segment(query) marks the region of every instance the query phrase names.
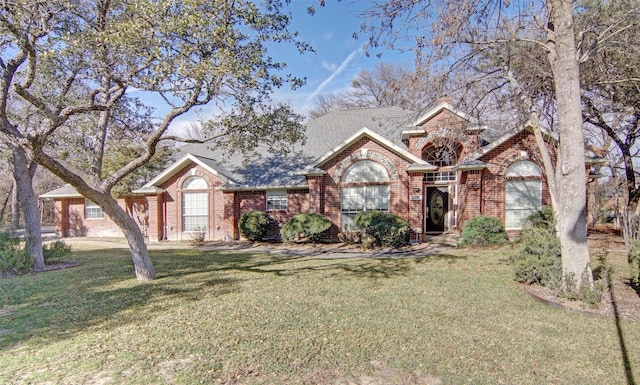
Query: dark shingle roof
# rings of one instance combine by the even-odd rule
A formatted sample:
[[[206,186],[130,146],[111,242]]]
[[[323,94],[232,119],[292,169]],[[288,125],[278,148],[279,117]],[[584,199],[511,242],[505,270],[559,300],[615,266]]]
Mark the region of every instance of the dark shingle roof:
[[[401,139],[401,131],[415,119],[416,113],[396,107],[377,108],[334,111],[306,123],[306,144],[296,144],[288,155],[271,153],[265,148],[258,148],[259,158],[246,162],[241,153],[228,154],[207,144],[192,144],[181,147],[178,158],[189,152],[237,184],[238,188],[265,187],[283,187],[306,186],[306,178],[298,173],[306,167],[313,164],[320,158],[342,143],[364,127],[382,136],[403,149],[408,149]]]

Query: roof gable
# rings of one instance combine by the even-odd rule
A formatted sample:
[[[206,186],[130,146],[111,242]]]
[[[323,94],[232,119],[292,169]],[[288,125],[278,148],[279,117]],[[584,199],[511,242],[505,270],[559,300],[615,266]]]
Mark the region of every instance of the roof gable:
[[[209,159],[188,153],[166,168],[159,174],[136,191],[142,191],[150,189],[160,185],[169,179],[191,162],[195,163],[207,170],[209,172],[215,175],[228,184],[236,184],[233,180],[224,175],[211,165],[212,162],[208,162]]]
[[[459,110],[454,108],[449,102],[441,102],[435,107],[417,118],[413,124],[413,126],[419,127],[427,122],[444,111],[448,111],[458,117],[462,120],[469,122],[470,126],[466,129],[472,130],[476,129],[483,129],[484,127],[479,124],[478,120],[471,116]]]
[[[426,168],[436,168],[415,155],[366,127],[365,126],[351,136],[324,154],[313,163],[304,168],[309,171],[317,170],[319,166],[324,164],[331,159],[342,152],[351,145],[364,137],[366,137],[370,139],[408,161],[417,164],[424,166]]]

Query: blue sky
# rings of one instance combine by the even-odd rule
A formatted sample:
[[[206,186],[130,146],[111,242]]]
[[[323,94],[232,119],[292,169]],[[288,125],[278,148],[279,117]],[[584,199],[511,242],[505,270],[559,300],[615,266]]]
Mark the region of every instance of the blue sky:
[[[367,57],[361,47],[364,37],[358,40],[353,39],[354,32],[358,32],[362,20],[358,14],[369,5],[369,1],[340,1],[330,0],[326,2],[324,7],[318,7],[318,0],[293,0],[288,8],[293,15],[291,29],[299,32],[301,39],[313,46],[316,52],[302,55],[294,54],[274,58],[286,61],[293,75],[307,78],[307,85],[291,94],[283,90],[276,96],[282,100],[290,102],[298,112],[303,113],[310,110],[316,96],[345,89],[361,70],[371,70],[379,61],[396,62],[400,61],[411,62],[412,56],[391,51],[384,52],[382,58],[378,58],[374,55]],[[308,5],[313,5],[317,12],[312,16],[307,13]]]
[[[403,54],[393,51],[385,51],[380,59],[373,55],[367,57],[362,49],[363,39],[357,40],[353,39],[354,32],[358,32],[362,20],[358,14],[369,5],[369,1],[335,0],[327,0],[324,7],[320,7],[317,0],[292,0],[285,10],[291,12],[293,16],[290,30],[299,32],[300,39],[312,45],[316,52],[302,54],[290,47],[277,47],[268,53],[277,61],[287,62],[288,67],[286,72],[298,77],[306,77],[308,82],[305,86],[293,91],[287,86],[275,91],[273,97],[275,101],[290,103],[297,113],[306,115],[313,106],[316,98],[321,95],[346,89],[359,71],[373,69],[378,62],[405,62],[411,64],[414,58],[409,54]],[[190,124],[197,118],[195,113],[190,113],[175,122],[176,127]],[[309,15],[306,8],[312,4],[316,10],[315,15]],[[203,109],[200,114],[205,117],[210,111]]]

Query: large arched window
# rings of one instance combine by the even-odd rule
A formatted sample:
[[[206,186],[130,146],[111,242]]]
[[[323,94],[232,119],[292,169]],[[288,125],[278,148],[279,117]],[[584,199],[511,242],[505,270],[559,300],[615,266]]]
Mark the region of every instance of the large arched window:
[[[182,189],[183,189],[182,196],[183,231],[187,232],[192,231],[206,231],[208,220],[208,186],[206,180],[198,176],[191,176],[183,182]]]
[[[527,217],[541,208],[542,200],[542,174],[540,169],[534,162],[524,160],[513,163],[506,171],[505,176],[507,180],[505,184],[505,227],[508,229],[521,229]]]
[[[341,206],[341,226],[344,228],[353,226],[353,220],[357,213],[369,210],[389,211],[389,183],[390,179],[387,169],[379,163],[369,160],[362,160],[356,162],[349,167],[344,173],[341,180],[342,185]]]

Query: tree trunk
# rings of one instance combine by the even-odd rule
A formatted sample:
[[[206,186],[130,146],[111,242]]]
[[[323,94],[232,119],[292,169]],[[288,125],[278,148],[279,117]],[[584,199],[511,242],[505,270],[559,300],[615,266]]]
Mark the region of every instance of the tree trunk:
[[[41,148],[37,147],[31,149],[31,155],[36,162],[75,187],[77,191],[85,197],[91,200],[100,206],[104,213],[108,215],[123,232],[128,242],[134,266],[136,278],[140,281],[147,281],[155,279],[155,272],[141,231],[132,217],[128,215],[124,209],[118,205],[118,202],[107,192],[102,191],[90,186],[79,176],[70,172],[51,158]]]
[[[13,184],[12,184],[8,193],[4,201],[1,209],[0,210],[0,226],[2,225],[5,218],[5,214],[7,205],[8,205],[9,201],[13,194]]]
[[[580,287],[583,275],[587,280],[586,284],[592,285],[592,279],[587,241],[585,169],[584,138],[579,77],[579,70],[573,20],[573,2],[569,0],[552,0],[548,2],[550,6],[551,30],[549,38],[549,58],[554,77],[554,85],[557,97],[560,141],[559,148],[559,164],[560,170],[556,170],[559,202],[558,209],[558,224],[561,247],[563,272],[565,276],[574,280],[576,287]]]
[[[623,209],[622,212],[623,234],[625,243],[627,247],[631,247],[631,241],[638,238],[639,220],[637,211],[638,207],[638,202],[628,200],[626,205]]]
[[[15,179],[15,171],[12,177],[14,177],[12,190],[11,201],[11,229],[18,229],[20,226],[20,213],[18,193],[17,182]]]
[[[148,251],[143,235],[134,218],[127,214],[125,210],[118,205],[117,201],[107,194],[102,199],[94,200],[103,210],[119,227],[123,232],[128,243],[134,266],[135,274],[138,281],[149,281],[155,279],[156,275]]]
[[[40,221],[40,216],[36,197],[33,190],[32,181],[32,174],[29,169],[29,161],[23,148],[19,147],[13,147],[13,173],[19,202],[23,213],[25,225],[25,249],[34,258],[34,270],[42,270],[45,266],[42,247],[42,241]]]

